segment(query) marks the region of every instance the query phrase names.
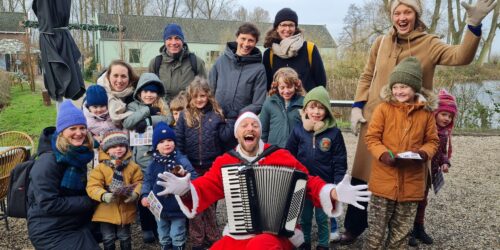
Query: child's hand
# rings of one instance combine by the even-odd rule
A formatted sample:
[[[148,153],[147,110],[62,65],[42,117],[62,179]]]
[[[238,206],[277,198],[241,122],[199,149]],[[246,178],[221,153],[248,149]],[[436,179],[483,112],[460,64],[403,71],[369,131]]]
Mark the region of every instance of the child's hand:
[[[112,194],[114,193],[106,192],[108,193],[104,193],[102,196],[102,201],[109,204],[110,203],[114,201],[115,199],[114,195]]]
[[[146,120],[141,120],[140,122],[136,124],[135,131],[138,133],[142,133],[140,134],[144,133],[147,127],[147,123]]]
[[[449,165],[448,164],[445,164],[441,165],[441,168],[442,172],[447,173],[449,172]]]
[[[132,192],[130,196],[124,200],[124,203],[128,203],[136,201],[139,195],[137,193],[133,192]]]
[[[380,161],[386,165],[393,166],[395,166],[396,162],[394,157],[388,152],[384,152],[380,157]]]
[[[147,198],[145,197],[141,199],[141,205],[144,207],[149,207],[149,203]]]

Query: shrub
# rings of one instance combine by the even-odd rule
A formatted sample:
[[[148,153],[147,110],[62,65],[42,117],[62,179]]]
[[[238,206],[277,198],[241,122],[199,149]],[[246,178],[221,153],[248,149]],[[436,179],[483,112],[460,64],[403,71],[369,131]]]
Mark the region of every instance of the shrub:
[[[10,88],[11,84],[10,80],[9,75],[8,73],[4,71],[0,71],[0,110],[4,109],[2,108],[8,105],[10,101]]]

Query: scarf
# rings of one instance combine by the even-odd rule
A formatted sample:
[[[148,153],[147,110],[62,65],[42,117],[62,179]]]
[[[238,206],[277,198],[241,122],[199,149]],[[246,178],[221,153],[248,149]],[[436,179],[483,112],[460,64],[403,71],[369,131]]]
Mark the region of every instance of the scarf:
[[[63,175],[60,185],[63,188],[79,191],[85,190],[87,182],[87,165],[94,157],[94,152],[85,146],[70,146],[67,152],[63,153],[58,150],[56,146],[56,142],[58,134],[54,134],[52,141],[52,148],[55,155],[57,164],[61,164],[67,167]]]
[[[272,44],[272,49],[274,54],[283,59],[293,58],[293,57],[297,56],[299,50],[300,50],[304,43],[304,39],[303,35],[300,33],[281,40],[279,44],[275,43]]]
[[[111,156],[111,159],[108,159],[103,161],[105,164],[113,169],[113,175],[111,183],[109,186],[109,191],[112,192],[124,186],[123,175],[123,171],[128,164],[130,160],[130,159],[123,160],[119,159],[117,159],[113,156]]]
[[[176,157],[176,152],[175,150],[171,153],[167,155],[163,155],[161,154],[156,150],[155,150],[152,155],[153,160],[152,163],[156,169],[156,167],[163,167],[165,171],[169,171],[173,169],[176,165],[178,165],[175,159]]]

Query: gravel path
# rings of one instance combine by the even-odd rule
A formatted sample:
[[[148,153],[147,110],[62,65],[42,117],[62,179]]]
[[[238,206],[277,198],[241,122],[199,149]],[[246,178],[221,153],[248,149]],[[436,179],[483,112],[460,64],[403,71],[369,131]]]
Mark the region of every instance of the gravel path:
[[[498,151],[500,147],[500,136],[485,137],[453,136],[453,151],[452,166],[449,173],[445,176],[446,184],[437,196],[430,194],[426,217],[426,228],[436,242],[430,246],[420,246],[419,249],[500,249],[500,155]],[[0,249],[32,249],[28,238],[25,220],[9,218],[10,231],[6,231],[4,220],[0,221]],[[133,237],[133,249],[159,249],[157,244],[143,244],[140,235],[140,230],[134,224]],[[349,165],[351,165],[357,139],[351,133],[344,133],[345,140],[349,156]],[[331,245],[331,249],[361,249],[363,236],[356,243],[350,246]],[[219,202],[219,223],[223,228],[225,214],[223,203]],[[339,220],[341,231],[343,222],[343,215]]]

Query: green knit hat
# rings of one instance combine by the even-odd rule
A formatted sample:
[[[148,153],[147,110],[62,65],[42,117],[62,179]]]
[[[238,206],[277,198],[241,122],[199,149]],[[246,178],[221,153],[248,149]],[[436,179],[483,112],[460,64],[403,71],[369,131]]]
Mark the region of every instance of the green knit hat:
[[[389,86],[392,90],[392,86],[397,83],[401,83],[409,86],[415,90],[415,92],[419,92],[422,86],[422,73],[421,66],[419,60],[415,57],[408,57],[399,63],[394,69],[390,76],[389,81]]]

